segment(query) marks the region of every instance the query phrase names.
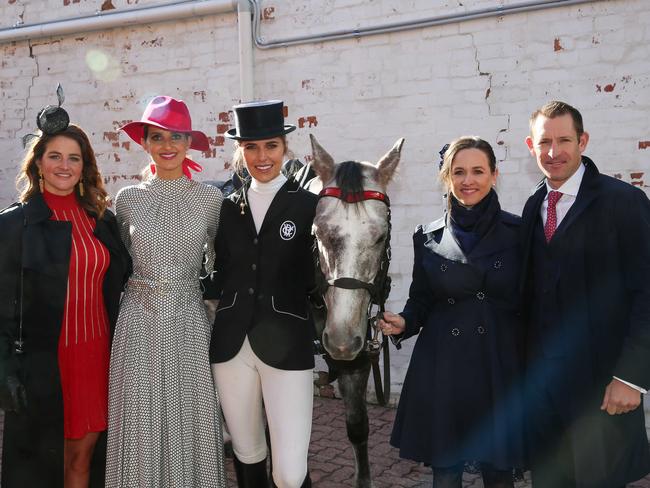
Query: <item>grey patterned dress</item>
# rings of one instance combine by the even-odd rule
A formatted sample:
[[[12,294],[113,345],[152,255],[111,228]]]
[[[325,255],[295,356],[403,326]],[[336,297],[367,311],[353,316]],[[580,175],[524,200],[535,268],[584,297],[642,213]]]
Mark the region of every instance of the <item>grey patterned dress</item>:
[[[226,486],[219,402],[211,376],[208,353],[211,331],[202,300],[199,278],[203,261],[206,271],[212,271],[214,259],[213,242],[218,224],[222,195],[218,189],[182,177],[176,180],[153,179],[121,190],[116,197],[116,211],[122,237],[133,259],[133,272],[122,301],[112,348],[109,390],[109,415],[106,484],[107,488],[220,488]]]

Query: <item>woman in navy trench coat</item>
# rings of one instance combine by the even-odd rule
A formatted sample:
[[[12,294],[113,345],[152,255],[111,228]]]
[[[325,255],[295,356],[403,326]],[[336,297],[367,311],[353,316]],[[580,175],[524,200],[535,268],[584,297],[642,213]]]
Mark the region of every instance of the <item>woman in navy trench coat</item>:
[[[440,178],[449,196],[447,211],[443,217],[431,223],[417,226],[414,236],[414,258],[413,277],[406,306],[399,315],[387,311],[379,324],[385,334],[394,335],[397,342],[419,333],[404,383],[390,444],[399,448],[401,457],[431,465],[434,473],[434,488],[460,487],[465,462],[480,463],[485,487],[512,487],[512,469],[523,465],[523,441],[520,392],[522,331],[517,307],[519,264],[519,217],[501,210],[494,187],[497,176],[495,156],[489,143],[475,137],[464,137],[453,142],[444,154]]]

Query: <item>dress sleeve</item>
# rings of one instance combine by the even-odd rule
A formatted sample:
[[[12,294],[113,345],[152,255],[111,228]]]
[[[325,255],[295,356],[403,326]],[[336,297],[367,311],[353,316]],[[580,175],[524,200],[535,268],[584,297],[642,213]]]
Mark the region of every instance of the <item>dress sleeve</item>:
[[[127,195],[128,188],[124,188],[117,193],[115,200],[115,209],[117,224],[120,236],[127,250],[129,253],[131,248],[130,229],[130,208]]]
[[[215,256],[215,245],[214,245],[217,234],[219,224],[221,207],[223,200],[223,194],[217,187],[211,187],[211,194],[209,210],[207,218],[207,240],[205,244],[205,250],[204,271],[209,277],[214,270]]]

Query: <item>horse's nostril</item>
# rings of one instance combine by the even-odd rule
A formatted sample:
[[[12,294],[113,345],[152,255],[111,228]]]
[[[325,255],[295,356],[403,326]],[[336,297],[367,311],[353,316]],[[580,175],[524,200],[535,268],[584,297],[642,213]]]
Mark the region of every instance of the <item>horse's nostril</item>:
[[[363,339],[360,337],[362,336],[356,336],[354,339],[354,351],[357,351],[361,349],[363,345]]]

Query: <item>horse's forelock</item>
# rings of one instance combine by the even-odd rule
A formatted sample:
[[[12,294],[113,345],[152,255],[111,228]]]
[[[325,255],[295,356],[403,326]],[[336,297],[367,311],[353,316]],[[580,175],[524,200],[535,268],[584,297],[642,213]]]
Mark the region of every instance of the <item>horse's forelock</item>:
[[[343,198],[346,198],[350,194],[362,193],[364,189],[363,185],[364,181],[363,164],[356,161],[346,161],[336,165],[335,176],[335,180],[338,187],[340,188]]]

